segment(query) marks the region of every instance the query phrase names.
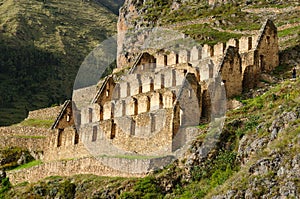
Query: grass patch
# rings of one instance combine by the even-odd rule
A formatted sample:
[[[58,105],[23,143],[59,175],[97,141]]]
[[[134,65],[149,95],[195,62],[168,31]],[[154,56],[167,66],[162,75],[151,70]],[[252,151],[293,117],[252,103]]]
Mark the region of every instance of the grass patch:
[[[14,171],[24,169],[39,165],[41,165],[43,162],[40,160],[36,160],[29,162],[25,164],[19,166],[11,170]]]
[[[19,124],[23,126],[39,127],[50,128],[52,125],[54,121],[55,120],[48,120],[32,119],[27,119],[23,121]]]
[[[229,39],[234,38],[239,38],[243,35],[231,33],[218,31],[213,29],[207,24],[192,24],[194,25],[183,26],[178,30],[188,35],[192,38],[199,42],[201,44],[206,44],[213,45],[219,42],[227,42]]]
[[[284,37],[289,35],[293,35],[295,34],[300,35],[300,26],[297,26],[289,28],[279,31],[278,33],[279,38],[280,37]]]
[[[21,138],[30,139],[44,139],[47,137],[45,136],[36,136],[22,135],[13,135],[13,137]]]

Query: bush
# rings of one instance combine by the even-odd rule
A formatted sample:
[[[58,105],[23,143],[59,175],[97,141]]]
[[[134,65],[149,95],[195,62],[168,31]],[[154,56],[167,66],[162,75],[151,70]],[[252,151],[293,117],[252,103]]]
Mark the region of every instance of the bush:
[[[146,199],[159,198],[163,198],[163,196],[162,191],[155,178],[151,176],[147,176],[147,177],[140,179],[136,184],[133,189],[129,192],[125,192],[120,195],[120,198],[125,199],[137,199],[141,198]]]
[[[10,184],[9,178],[5,178],[3,179],[2,179],[0,187],[0,198],[4,198],[6,192],[8,192],[11,187],[11,182]]]

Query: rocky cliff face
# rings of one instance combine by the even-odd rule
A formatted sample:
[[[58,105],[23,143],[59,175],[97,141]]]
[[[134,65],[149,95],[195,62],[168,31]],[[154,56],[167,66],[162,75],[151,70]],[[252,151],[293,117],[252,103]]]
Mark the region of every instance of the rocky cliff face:
[[[174,0],[163,0],[159,1],[149,0],[126,0],[123,6],[120,10],[118,24],[118,49],[119,53],[118,58],[118,67],[122,68],[127,66],[131,64],[134,60],[135,53],[122,52],[126,46],[128,49],[128,45],[132,45],[132,40],[131,43],[127,43],[126,34],[134,34],[142,29],[154,27],[156,25],[161,26],[162,24],[159,16],[167,15],[179,9],[183,6],[187,6],[192,3],[207,5],[212,7],[226,3],[234,3],[234,1],[228,0],[208,0],[200,1]]]

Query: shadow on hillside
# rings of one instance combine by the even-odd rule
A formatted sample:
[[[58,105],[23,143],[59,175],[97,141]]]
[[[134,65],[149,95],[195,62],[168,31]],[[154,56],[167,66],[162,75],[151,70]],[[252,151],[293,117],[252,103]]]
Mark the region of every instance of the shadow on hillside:
[[[14,41],[11,38],[0,35],[0,116],[0,126],[5,126],[20,122],[27,116],[28,111],[48,107],[54,104],[59,104],[71,96],[74,76],[66,73],[67,64],[63,62],[64,57],[58,54],[39,49],[30,42],[23,43]]]

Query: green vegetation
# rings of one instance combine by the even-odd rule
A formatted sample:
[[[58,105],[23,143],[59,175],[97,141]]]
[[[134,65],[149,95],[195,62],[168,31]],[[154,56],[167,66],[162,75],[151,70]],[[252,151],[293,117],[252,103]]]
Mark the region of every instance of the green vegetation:
[[[9,178],[5,177],[7,178],[5,178],[1,180],[0,189],[0,198],[6,198],[6,196],[5,196],[8,191],[9,191],[12,186],[9,180]]]
[[[16,167],[13,169],[11,170],[19,170],[28,168],[42,164],[42,161],[40,160],[34,160],[32,161],[27,163]]]
[[[184,4],[180,6],[180,8],[171,12],[167,15],[163,15],[160,19],[163,24],[165,24],[184,21],[192,20],[200,18],[204,18],[213,16],[216,17],[224,17],[229,16],[232,14],[239,12],[239,8],[238,7],[234,5],[226,4],[221,6],[211,7],[205,2],[200,2],[202,3],[196,2],[198,3],[194,2],[193,3],[189,2]]]
[[[0,126],[20,122],[26,117],[28,111],[49,106],[63,103],[65,99],[70,98],[75,77],[78,69],[85,56],[98,44],[116,31],[116,25],[117,17],[111,12],[94,1],[30,1],[24,0],[18,1],[8,0],[6,1],[0,0],[0,77],[1,81],[0,88]]]
[[[27,119],[23,121],[18,125],[25,126],[39,127],[50,128],[54,122],[54,120],[48,120],[32,119]]]
[[[159,181],[153,176],[148,176],[138,181],[130,192],[123,192],[120,196],[120,198],[124,199],[137,198],[145,199],[158,198],[163,198],[163,191],[161,186],[159,186]]]
[[[0,197],[15,198],[38,198],[46,196],[64,198],[80,198],[109,198],[115,196],[122,198],[209,198],[214,194],[225,193],[230,189],[245,190],[250,182],[256,180],[258,184],[265,178],[273,180],[278,177],[271,171],[263,175],[253,177],[249,172],[250,165],[274,151],[279,151],[287,163],[291,158],[299,153],[300,119],[290,122],[287,129],[279,133],[277,138],[268,144],[266,149],[261,149],[251,157],[250,162],[242,167],[237,156],[239,142],[244,136],[269,139],[270,133],[268,129],[276,117],[287,111],[293,111],[299,114],[300,90],[300,80],[294,81],[286,80],[272,87],[269,91],[262,95],[248,99],[239,96],[239,101],[243,102],[243,107],[229,112],[220,138],[221,142],[217,143],[218,149],[213,151],[206,160],[194,165],[186,171],[186,167],[182,165],[187,160],[182,160],[171,165],[144,178],[118,178],[102,177],[91,175],[78,175],[70,177],[53,176],[36,183],[22,183],[9,190],[10,186],[8,179],[4,180],[0,189]],[[80,36],[73,35],[72,28],[79,20],[81,25],[85,23],[79,19],[75,19],[65,22],[61,17],[59,21],[55,21],[59,40],[55,37],[51,38],[46,35],[54,33],[46,27],[54,27],[48,21],[47,26],[42,26],[47,34],[41,33],[30,33],[37,40],[30,44],[21,42],[22,49],[13,53],[18,43],[16,38],[5,36],[2,42],[7,46],[0,52],[11,52],[0,59],[7,67],[1,68],[0,78],[15,92],[10,95],[6,93],[0,98],[0,102],[4,104],[5,115],[2,120],[9,121],[17,108],[25,112],[24,104],[34,98],[36,101],[26,108],[39,107],[41,102],[50,103],[60,103],[66,95],[69,73],[75,62],[72,57],[88,51],[85,47],[91,48],[95,43],[98,29],[90,32],[86,27]],[[158,1],[147,1],[147,14],[140,16],[148,21],[156,21],[162,25],[179,24],[176,28],[202,43],[214,44],[220,41],[224,42],[233,37],[240,37],[239,31],[258,30],[263,20],[272,14],[266,12],[258,15],[244,12],[236,5],[212,8],[199,2],[183,5],[177,11],[170,11],[170,0],[160,0]],[[286,50],[280,56],[291,54],[299,49],[299,25],[279,30],[279,35]],[[63,5],[58,2],[43,3],[39,0],[40,9],[52,18],[64,16],[72,17],[72,10],[67,14],[57,7]],[[277,25],[282,25],[299,22],[299,12],[277,14],[275,21]],[[26,18],[3,27],[13,32],[22,39],[28,29],[19,29]],[[279,78],[289,78],[291,66],[282,62],[272,74]],[[290,0],[286,5],[271,4],[267,1],[254,1],[248,8],[260,6],[281,8],[292,5]],[[50,83],[44,86],[41,95],[37,84],[31,87],[26,87],[27,81],[31,82],[31,78],[37,78],[40,82],[46,78]],[[25,58],[19,58],[26,64],[15,67],[17,59],[9,61],[8,57],[24,57],[37,60],[36,67],[31,71],[27,65],[35,65],[31,61],[27,62]],[[48,126],[51,121],[28,120],[21,125],[36,126]],[[258,197],[271,190],[261,187],[253,193],[253,197]],[[47,71],[36,72],[40,77],[25,78],[34,70],[39,70],[40,66]],[[20,6],[9,10],[6,16],[14,16],[19,12]],[[41,163],[36,160],[15,169],[26,168]],[[9,169],[16,166],[14,158],[4,166]],[[18,149],[13,149],[14,153],[4,152],[10,157],[19,156]],[[7,75],[12,73],[20,76],[22,80],[15,83],[14,74],[7,79]],[[197,144],[201,144],[207,134],[203,133],[198,137]],[[0,0],[0,9],[11,8]],[[51,74],[55,68],[55,78],[49,80],[47,74]],[[133,159],[137,156],[115,156],[117,157]],[[195,21],[209,20],[213,23],[207,24]],[[26,96],[18,98],[14,97],[16,92]],[[73,46],[81,46],[78,52],[73,51]],[[198,127],[203,131],[208,128],[206,124]],[[300,179],[294,179],[295,184],[300,186]],[[42,34],[41,38],[46,37],[43,41],[38,39],[37,34]],[[25,53],[28,46],[33,55]],[[44,98],[47,92],[53,99]],[[88,6],[87,10],[91,9],[87,2],[80,5]],[[191,176],[188,181],[185,177],[187,173]],[[66,3],[69,7],[74,6],[74,2],[70,1],[72,5]],[[49,87],[54,88],[53,92],[47,91]],[[1,85],[0,91],[8,88]],[[21,89],[30,89],[29,94]],[[21,104],[15,103],[16,99],[21,100]],[[76,26],[75,30],[80,32],[80,28]],[[67,60],[62,59],[64,52]],[[45,63],[49,64],[49,68],[45,67]],[[60,67],[68,65],[64,70]],[[13,101],[13,106],[10,105],[9,101]],[[24,71],[17,72],[24,67]],[[275,185],[272,189],[279,188]],[[23,2],[25,6],[29,2]],[[34,4],[31,10],[35,10]],[[76,44],[78,37],[80,41]]]
[[[179,29],[181,31],[197,41],[201,44],[208,44],[213,45],[219,42],[227,42],[229,39],[234,38],[238,38],[242,36],[243,35],[238,34],[223,32],[213,29],[207,24],[196,24],[194,25],[184,26]]]
[[[283,153],[287,154],[287,158],[298,153],[299,147],[296,143],[300,130],[299,126],[300,120],[294,121],[286,131],[290,133],[282,132],[274,142],[270,144],[268,149],[263,149],[258,152],[250,163],[242,167],[237,157],[238,144],[241,138],[245,135],[263,137],[270,136],[266,132],[276,115],[280,115],[284,111],[296,111],[300,100],[300,91],[297,89],[300,85],[300,80],[294,81],[287,80],[275,86],[263,95],[249,99],[243,100],[243,96],[239,97],[244,105],[242,108],[228,112],[224,128],[220,138],[221,142],[217,144],[219,149],[211,153],[207,159],[191,167],[189,172],[191,177],[188,181],[184,178],[186,172],[178,162],[173,163],[166,168],[156,172],[144,178],[121,178],[99,177],[91,175],[78,175],[70,177],[61,177],[57,176],[47,178],[39,182],[30,184],[25,183],[14,187],[14,191],[12,190],[8,191],[4,196],[14,196],[23,197],[24,195],[34,197],[38,197],[43,195],[67,197],[71,197],[75,192],[77,197],[87,196],[91,198],[102,197],[106,198],[113,195],[122,198],[201,198],[208,197],[212,194],[220,193],[220,190],[228,191],[228,187],[240,190],[244,190],[249,181],[253,181],[253,177],[249,173],[249,165],[255,161],[265,156],[269,150],[278,150]],[[256,180],[261,180],[265,178],[274,178],[274,172],[268,172]],[[259,196],[269,190],[261,189],[256,190],[255,195]],[[275,70],[286,70],[283,66]],[[203,135],[198,141],[203,141]],[[279,106],[285,107],[279,110]]]
[[[13,137],[21,138],[30,139],[44,139],[48,137],[44,136],[40,136],[26,135],[13,135]]]
[[[0,153],[1,159],[0,169],[12,169],[17,167],[20,166],[20,163],[18,163],[18,160],[23,156],[24,161],[29,162],[34,160],[34,159],[30,154],[28,151],[28,150],[17,147],[5,147],[7,148],[0,149]]]
[[[299,26],[295,26],[284,30],[280,31],[278,34],[279,37],[283,37],[289,35],[295,34],[296,35],[300,35],[300,24]]]

